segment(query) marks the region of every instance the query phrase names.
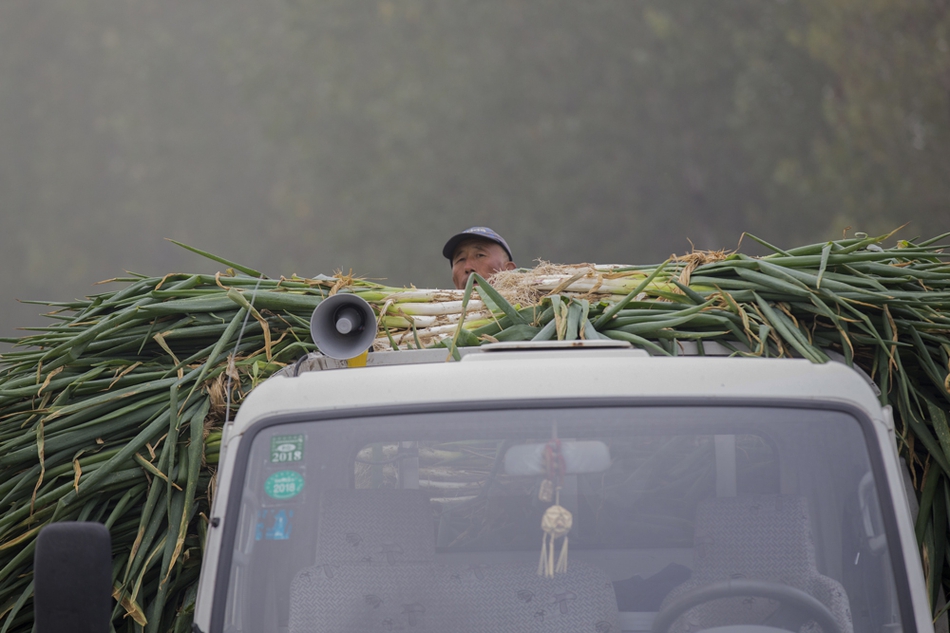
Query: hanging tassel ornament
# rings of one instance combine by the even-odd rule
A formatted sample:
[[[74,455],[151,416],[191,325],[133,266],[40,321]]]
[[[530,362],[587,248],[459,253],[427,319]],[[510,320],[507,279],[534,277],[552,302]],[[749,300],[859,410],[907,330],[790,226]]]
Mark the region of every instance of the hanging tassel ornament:
[[[546,510],[542,518],[541,527],[543,532],[541,554],[538,569],[538,576],[554,577],[555,573],[567,573],[568,534],[572,526],[573,520],[572,514],[558,502],[566,467],[565,462],[560,450],[560,442],[556,437],[550,441],[545,448],[544,456],[547,476],[542,484],[540,497],[542,501],[551,501],[550,493],[544,488],[553,489],[555,503]],[[563,538],[560,554],[555,563],[556,539]]]
[[[548,577],[553,577],[557,573],[566,573],[567,569],[568,547],[568,534],[572,526],[573,518],[571,513],[556,502],[546,510],[543,516],[541,526],[543,532],[541,557],[537,574]],[[563,537],[563,542],[560,553],[555,564],[556,540]]]

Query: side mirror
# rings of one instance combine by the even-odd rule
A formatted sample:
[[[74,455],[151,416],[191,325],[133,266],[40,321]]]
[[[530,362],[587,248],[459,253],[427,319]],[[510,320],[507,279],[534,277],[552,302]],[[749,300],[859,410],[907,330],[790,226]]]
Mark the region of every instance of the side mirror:
[[[578,441],[566,440],[561,442],[561,452],[564,458],[566,474],[586,474],[604,472],[611,466],[611,460],[608,446],[602,441]],[[544,458],[545,444],[524,444],[511,447],[505,454],[504,465],[506,474],[519,476],[542,475],[546,473]]]
[[[111,539],[107,528],[100,523],[84,522],[60,522],[45,526],[38,535],[34,558],[34,617],[36,633],[109,633],[112,608],[111,563]]]

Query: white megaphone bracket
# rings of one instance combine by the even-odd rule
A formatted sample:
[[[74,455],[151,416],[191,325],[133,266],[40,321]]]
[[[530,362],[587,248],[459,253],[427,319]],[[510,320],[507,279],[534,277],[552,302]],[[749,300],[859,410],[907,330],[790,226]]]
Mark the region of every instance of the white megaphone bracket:
[[[377,333],[376,316],[371,306],[364,299],[352,294],[336,294],[322,301],[313,312],[310,324],[311,335],[318,350],[326,356],[339,360],[350,360],[364,355],[372,345]]]

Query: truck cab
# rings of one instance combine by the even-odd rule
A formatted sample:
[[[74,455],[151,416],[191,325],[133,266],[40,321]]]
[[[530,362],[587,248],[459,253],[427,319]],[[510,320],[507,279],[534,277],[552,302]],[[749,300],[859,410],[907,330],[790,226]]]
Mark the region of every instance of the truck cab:
[[[195,630],[207,633],[453,631],[725,632],[806,631],[880,633],[933,631],[903,469],[897,455],[892,418],[864,376],[841,363],[814,364],[805,360],[730,358],[708,347],[697,353],[662,359],[608,340],[568,343],[483,345],[452,362],[444,349],[370,353],[364,367],[317,356],[264,382],[249,394],[225,434],[195,613]]]

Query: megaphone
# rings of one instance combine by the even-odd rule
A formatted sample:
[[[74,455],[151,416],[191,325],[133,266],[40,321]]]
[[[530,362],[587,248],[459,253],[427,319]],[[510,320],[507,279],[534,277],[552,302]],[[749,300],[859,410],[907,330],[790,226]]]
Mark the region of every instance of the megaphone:
[[[373,343],[377,333],[376,318],[372,308],[364,299],[352,294],[336,294],[322,301],[313,312],[310,324],[311,336],[318,349],[326,356],[340,360],[352,359],[367,351]]]

